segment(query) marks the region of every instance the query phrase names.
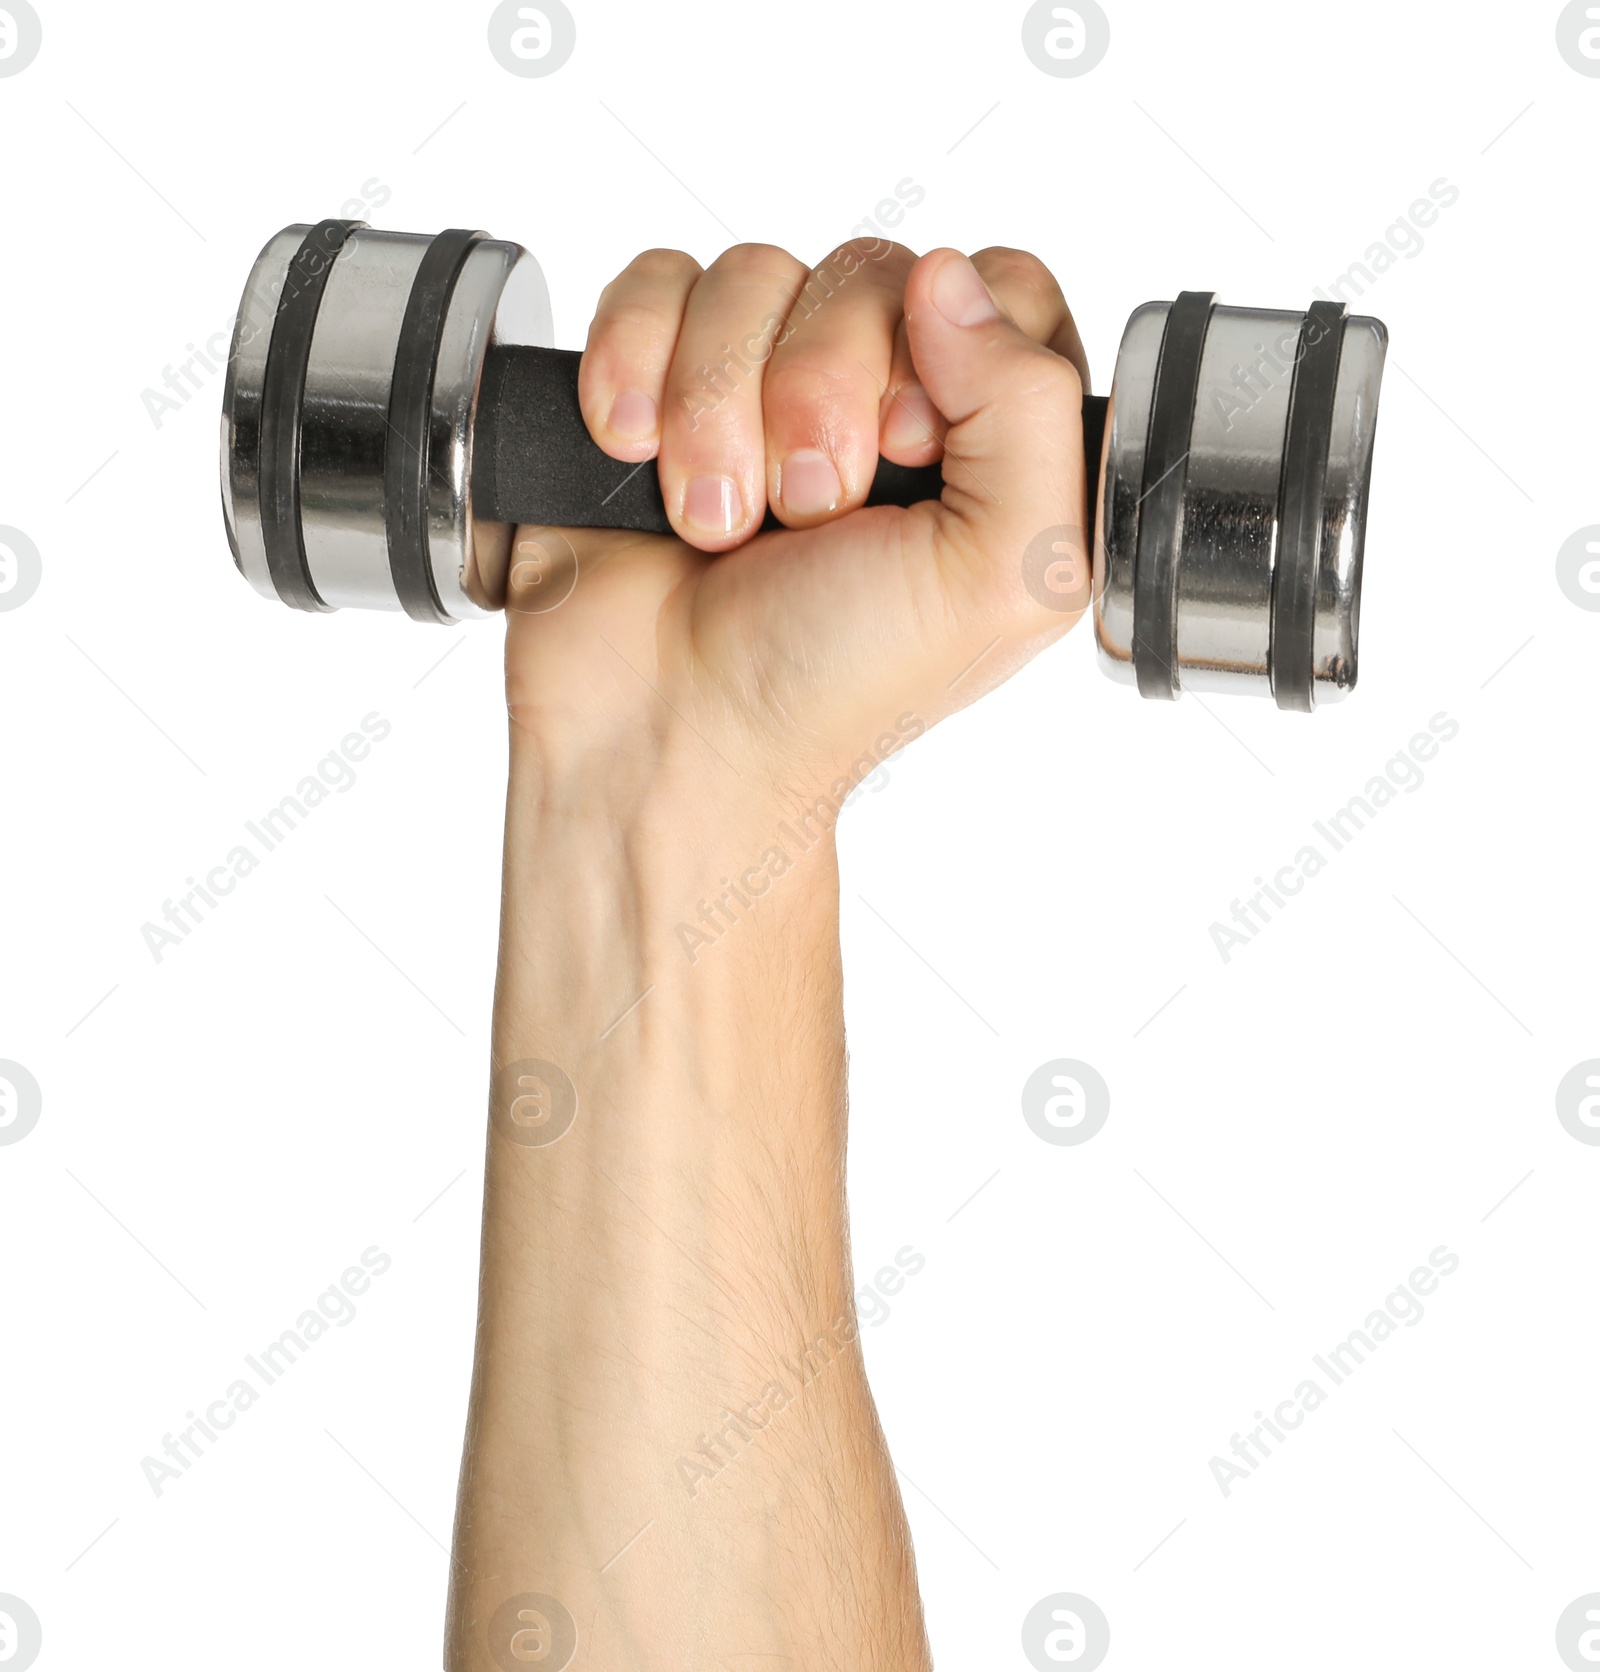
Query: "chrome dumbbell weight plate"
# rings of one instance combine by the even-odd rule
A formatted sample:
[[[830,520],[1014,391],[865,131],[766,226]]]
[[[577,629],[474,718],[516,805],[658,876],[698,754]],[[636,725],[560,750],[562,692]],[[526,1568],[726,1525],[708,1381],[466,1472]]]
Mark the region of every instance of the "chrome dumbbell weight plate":
[[[1113,677],[1157,698],[1188,690],[1273,695],[1282,707],[1304,710],[1344,696],[1356,682],[1362,559],[1377,406],[1387,338],[1381,323],[1320,302],[1305,314],[1222,306],[1204,294],[1187,293],[1172,304],[1148,303],[1132,315],[1120,348],[1107,425],[1096,542],[1095,623],[1102,666]]]
[[[448,621],[489,613],[489,601],[475,581],[480,568],[503,566],[511,528],[474,517],[470,495],[473,418],[485,357],[493,345],[550,346],[552,335],[548,289],[536,259],[519,246],[472,232],[435,237],[375,231],[356,221],[287,227],[266,245],[252,269],[236,324],[224,393],[221,442],[224,515],[236,565],[261,595],[308,609],[352,608],[402,610],[421,620]]]

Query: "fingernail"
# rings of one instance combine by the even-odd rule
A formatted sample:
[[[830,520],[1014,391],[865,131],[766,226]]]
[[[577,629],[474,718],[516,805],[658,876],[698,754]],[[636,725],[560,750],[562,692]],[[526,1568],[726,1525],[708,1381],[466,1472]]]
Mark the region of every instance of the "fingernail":
[[[608,426],[613,433],[627,440],[642,440],[655,435],[658,422],[658,413],[655,401],[647,395],[636,391],[623,391],[614,398],[607,421]]]
[[[941,314],[952,323],[959,326],[972,326],[997,318],[999,312],[990,293],[971,261],[962,255],[947,260],[938,270],[932,284],[933,301]]]
[[[891,399],[883,428],[883,443],[897,449],[909,449],[922,446],[938,438],[937,423],[938,413],[921,384],[909,384],[898,390]]]
[[[840,503],[843,491],[839,474],[828,455],[818,449],[801,449],[790,454],[782,463],[780,473],[780,491],[784,508],[797,516],[812,516],[831,511]]]
[[[743,517],[742,497],[738,484],[728,476],[703,476],[692,479],[688,484],[685,493],[683,514],[686,521],[707,532],[722,535],[731,533]]]

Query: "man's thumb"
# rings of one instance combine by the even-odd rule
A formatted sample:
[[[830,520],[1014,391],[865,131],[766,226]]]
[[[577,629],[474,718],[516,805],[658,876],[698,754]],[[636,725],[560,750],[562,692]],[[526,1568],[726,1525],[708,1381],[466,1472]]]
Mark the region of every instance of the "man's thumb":
[[[1083,534],[1086,518],[1081,379],[1071,362],[1033,340],[1002,314],[974,265],[960,252],[942,248],[922,257],[906,281],[905,305],[909,346],[919,378],[934,404],[951,424],[945,446],[943,507],[948,545],[981,586],[986,601],[1024,628],[1039,628],[1086,609],[1090,596],[1089,557]]]

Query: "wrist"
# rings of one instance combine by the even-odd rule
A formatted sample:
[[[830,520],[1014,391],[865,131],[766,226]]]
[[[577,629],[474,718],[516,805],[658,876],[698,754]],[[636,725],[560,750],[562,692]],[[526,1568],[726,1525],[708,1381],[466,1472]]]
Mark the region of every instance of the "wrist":
[[[698,735],[680,727],[626,740],[535,737],[513,728],[507,816],[506,913],[530,913],[589,941],[608,964],[626,960],[642,989],[654,982],[672,988],[683,972],[700,970],[712,950],[728,949],[719,962],[736,966],[761,957],[764,945],[836,931],[838,885],[834,829],[848,785],[838,779],[834,795],[809,793],[794,776],[759,758],[734,761]]]

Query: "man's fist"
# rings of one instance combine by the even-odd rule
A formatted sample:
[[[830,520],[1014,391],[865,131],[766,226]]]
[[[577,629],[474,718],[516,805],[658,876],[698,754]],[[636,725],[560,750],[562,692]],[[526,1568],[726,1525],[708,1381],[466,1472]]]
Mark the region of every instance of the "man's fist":
[[[652,250],[633,261],[603,293],[583,357],[579,396],[592,437],[612,457],[656,469],[677,538],[571,531],[578,583],[557,610],[518,581],[542,575],[548,537],[520,530],[510,580],[509,700],[514,721],[551,747],[663,750],[679,720],[730,763],[775,750],[785,765],[831,768],[887,715],[912,708],[930,724],[991,688],[1076,621],[1090,599],[1081,408],[1088,367],[1061,289],[1037,258],[1015,250],[935,251],[921,258],[892,243],[844,244],[813,270],[771,245],[737,246],[704,270],[684,253]],[[943,461],[943,500],[908,508],[863,508],[880,454],[904,466]],[[1053,552],[1048,603],[1026,584],[1025,561],[1047,535]],[[785,529],[758,534],[769,505]]]

